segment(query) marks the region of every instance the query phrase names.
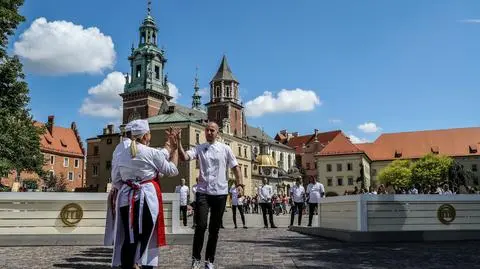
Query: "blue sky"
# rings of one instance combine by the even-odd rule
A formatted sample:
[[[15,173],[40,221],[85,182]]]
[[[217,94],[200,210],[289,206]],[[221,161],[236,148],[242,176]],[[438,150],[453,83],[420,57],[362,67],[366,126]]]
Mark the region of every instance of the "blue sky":
[[[374,140],[381,132],[387,132],[479,126],[478,107],[480,79],[480,1],[316,1],[256,0],[234,1],[153,0],[152,13],[160,29],[159,43],[165,46],[168,61],[166,68],[170,80],[180,91],[179,103],[190,105],[195,67],[199,67],[200,86],[205,89],[216,70],[223,53],[227,54],[232,70],[241,83],[241,95],[245,103],[270,92],[274,108],[281,108],[278,102],[288,101],[309,111],[285,112],[289,108],[267,112],[260,116],[247,118],[250,125],[263,127],[271,136],[281,129],[309,134],[316,128],[322,131],[340,129],[358,139]],[[128,56],[132,42],[138,43],[138,28],[146,13],[146,1],[136,0],[115,1],[111,0],[91,1],[42,0],[26,2],[21,12],[28,18],[19,28],[11,43],[11,52],[15,41],[22,42],[20,35],[31,27],[33,21],[43,16],[56,37],[31,39],[29,42],[46,44],[47,57],[41,49],[36,55],[23,51],[27,78],[31,92],[31,109],[36,120],[45,121],[50,114],[56,114],[56,123],[66,126],[76,120],[83,139],[97,135],[108,122],[116,122],[119,118],[95,116],[79,112],[90,88],[97,86],[112,72],[129,72]],[[92,27],[97,27],[104,44],[97,46],[79,42],[66,46],[61,41],[63,35],[74,41],[73,31],[62,31],[55,27],[54,21],[65,21],[80,27],[80,32]],[[114,47],[115,60],[96,71],[74,71],[91,58],[107,58],[109,36]],[[64,61],[73,70],[50,72],[49,65]],[[320,101],[312,103],[310,94],[297,99],[294,89],[300,89],[302,93],[314,94]],[[37,63],[37,68],[28,68],[28,57]],[[282,89],[286,89],[286,100],[276,96]],[[78,65],[68,53],[78,54]],[[30,44],[24,38],[23,42],[27,51]]]

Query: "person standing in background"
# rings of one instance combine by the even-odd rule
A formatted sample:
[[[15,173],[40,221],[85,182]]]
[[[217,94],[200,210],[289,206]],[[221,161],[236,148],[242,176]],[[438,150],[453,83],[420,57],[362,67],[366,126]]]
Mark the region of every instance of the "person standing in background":
[[[185,180],[183,177],[181,180],[181,184],[180,186],[176,186],[175,193],[179,193],[180,195],[180,211],[183,221],[183,225],[187,227],[187,215],[189,196],[189,187],[185,185]]]
[[[277,228],[274,223],[273,218],[272,198],[273,194],[273,189],[268,183],[268,182],[267,178],[263,178],[263,185],[258,191],[258,197],[260,206],[262,209],[263,218],[264,222],[264,228],[268,228],[267,217],[267,212],[269,216],[270,226],[272,228]]]
[[[292,199],[293,203],[292,207],[293,207],[297,210],[292,210],[291,213],[290,227],[293,226],[295,214],[295,212],[298,212],[298,226],[301,226],[301,224],[303,209],[305,201],[305,190],[303,186],[301,184],[301,177],[296,179],[296,183],[295,185],[291,187],[290,192]]]
[[[316,182],[316,177],[312,176],[311,179],[310,183],[307,187],[308,202],[309,208],[309,219],[308,226],[311,227],[312,225],[313,216],[315,211],[318,207],[318,205],[320,202],[321,198],[325,196],[325,190],[323,184]],[[320,214],[318,214],[318,218],[320,218]]]
[[[244,212],[243,203],[247,203],[246,202],[243,196],[243,189],[242,185],[234,186],[232,185],[231,190],[230,188],[231,201],[233,218],[234,228],[237,229],[236,214],[237,209],[239,211],[244,229],[248,229],[245,223],[245,219]]]

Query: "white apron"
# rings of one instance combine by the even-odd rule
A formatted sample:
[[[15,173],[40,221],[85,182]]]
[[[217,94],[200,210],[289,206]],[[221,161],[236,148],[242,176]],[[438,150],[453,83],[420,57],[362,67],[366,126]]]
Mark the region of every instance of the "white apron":
[[[148,183],[139,185],[138,193],[140,198],[139,217],[138,224],[141,232],[142,225],[143,201],[146,201],[149,208],[153,223],[153,228],[149,238],[145,253],[140,253],[140,244],[138,245],[134,264],[139,264],[147,266],[158,266],[159,262],[159,248],[157,240],[158,225],[157,221],[157,217],[159,213],[159,206],[156,189],[153,183]],[[115,214],[113,211],[111,200],[112,193],[109,194],[105,232],[104,243],[105,246],[109,246],[114,245],[112,262],[112,266],[121,266],[121,250],[125,237],[125,233],[124,229],[129,229],[129,227],[124,227],[121,219],[119,207],[119,197],[126,189],[133,190],[129,185],[123,184],[116,198]],[[131,236],[133,239],[133,231],[131,231]],[[133,193],[131,190],[129,193]]]

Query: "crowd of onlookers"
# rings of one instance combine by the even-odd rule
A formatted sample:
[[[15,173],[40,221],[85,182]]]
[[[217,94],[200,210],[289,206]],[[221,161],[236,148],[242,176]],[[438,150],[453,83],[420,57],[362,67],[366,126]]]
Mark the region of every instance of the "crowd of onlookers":
[[[382,184],[378,186],[378,188],[371,187],[367,190],[366,188],[361,188],[355,187],[353,191],[345,191],[344,195],[369,194],[436,194],[443,195],[466,194],[480,194],[480,190],[478,187],[466,186],[467,185],[453,186],[444,182],[444,184],[434,185],[414,185],[409,188],[396,188],[392,185],[387,184],[387,185]]]

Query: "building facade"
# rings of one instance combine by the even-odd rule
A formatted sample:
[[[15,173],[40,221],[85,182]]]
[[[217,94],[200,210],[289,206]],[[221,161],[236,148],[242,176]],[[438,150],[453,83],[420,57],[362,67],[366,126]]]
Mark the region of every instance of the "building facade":
[[[85,153],[81,139],[75,122],[72,122],[70,128],[55,126],[55,117],[51,115],[46,123],[35,122],[35,125],[40,127],[45,126],[47,130],[40,137],[40,149],[45,158],[45,163],[42,169],[50,174],[55,176],[64,183],[67,191],[73,191],[77,188],[82,188],[84,185],[85,157]],[[44,181],[36,173],[22,172],[19,176],[19,181],[17,181],[17,173],[13,171],[6,177],[1,179],[1,184],[11,187],[15,191],[27,181],[35,181],[38,189],[43,189],[44,185]]]
[[[327,190],[339,195],[353,191],[355,187],[359,189],[363,187],[367,188],[371,187],[375,188],[379,187],[378,174],[394,160],[417,160],[428,154],[437,154],[451,157],[466,169],[474,173],[477,178],[467,182],[468,186],[479,186],[480,172],[478,168],[480,164],[480,154],[478,150],[480,146],[480,128],[465,128],[394,133],[381,134],[373,143],[352,144],[342,132],[320,152],[316,155],[318,180],[324,184]]]

